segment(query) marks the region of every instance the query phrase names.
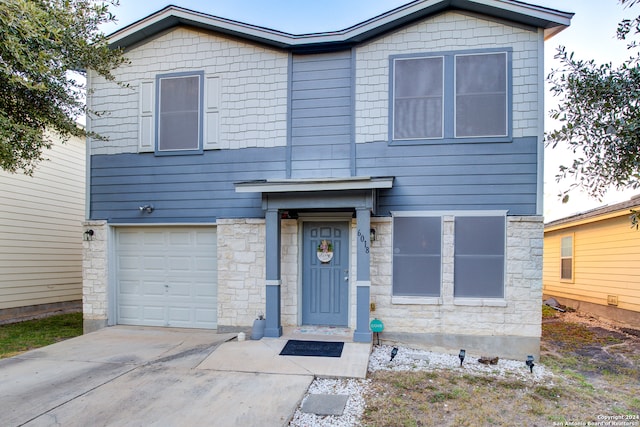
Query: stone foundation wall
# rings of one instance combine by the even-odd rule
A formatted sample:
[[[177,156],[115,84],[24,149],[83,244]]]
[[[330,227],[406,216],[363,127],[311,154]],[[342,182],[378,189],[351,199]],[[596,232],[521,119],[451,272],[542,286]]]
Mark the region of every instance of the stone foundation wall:
[[[108,260],[109,234],[106,221],[88,221],[83,223],[83,231],[93,230],[93,236],[88,240],[83,240],[83,267],[82,271],[83,289],[83,297],[82,302],[83,312],[84,334],[107,326],[108,312]]]
[[[443,221],[442,284],[441,297],[410,304],[410,298],[392,301],[392,259],[393,255],[392,218],[378,218],[372,221],[372,227],[376,228],[377,241],[372,244],[371,255],[371,299],[377,309],[371,313],[371,318],[380,318],[385,326],[381,339],[404,341],[428,347],[459,348],[496,353],[501,352],[502,357],[519,357],[523,354],[538,354],[541,331],[542,265],[543,222],[541,217],[507,217],[507,235],[505,288],[504,299],[454,299],[454,216],[444,216]]]
[[[218,287],[218,330],[225,330],[251,326],[259,314],[265,315],[265,224],[264,219],[217,219]]]

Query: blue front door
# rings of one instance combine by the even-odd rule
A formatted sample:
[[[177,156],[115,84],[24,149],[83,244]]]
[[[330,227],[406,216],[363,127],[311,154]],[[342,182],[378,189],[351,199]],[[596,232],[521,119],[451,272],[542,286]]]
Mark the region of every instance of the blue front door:
[[[345,222],[305,222],[303,228],[303,242],[302,324],[307,325],[321,325],[348,326],[348,300],[349,288],[348,284],[349,270],[349,224]]]

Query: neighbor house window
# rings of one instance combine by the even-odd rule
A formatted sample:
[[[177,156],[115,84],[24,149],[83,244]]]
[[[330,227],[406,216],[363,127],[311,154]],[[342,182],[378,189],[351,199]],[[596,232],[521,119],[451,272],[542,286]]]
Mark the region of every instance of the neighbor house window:
[[[477,298],[504,298],[505,246],[505,216],[456,216],[455,223],[454,286],[454,297]]]
[[[157,152],[192,152],[202,149],[202,85],[203,76],[201,72],[197,74],[174,74],[158,76],[157,101]]]
[[[561,280],[573,280],[573,236],[566,236],[561,238]]]
[[[441,238],[442,234],[441,217],[437,216],[429,217],[399,216],[394,218],[393,233],[393,296],[400,296],[439,297],[441,290]]]
[[[390,118],[390,137],[392,141],[415,143],[420,141],[455,140],[461,141],[474,140],[481,138],[501,138],[507,142],[510,135],[509,121],[510,117],[509,97],[510,77],[510,61],[511,51],[507,49],[498,51],[492,49],[479,52],[454,52],[436,53],[432,55],[400,55],[391,57],[391,77]]]

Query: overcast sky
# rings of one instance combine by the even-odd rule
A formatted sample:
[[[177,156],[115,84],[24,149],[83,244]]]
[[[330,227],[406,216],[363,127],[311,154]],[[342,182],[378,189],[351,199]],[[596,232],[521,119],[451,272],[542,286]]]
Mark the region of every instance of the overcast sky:
[[[103,31],[108,34],[149,15],[171,4],[222,17],[290,33],[297,34],[340,30],[371,18],[409,2],[408,0],[174,0],[120,0],[120,5],[112,10],[118,19],[117,23],[103,27]],[[580,59],[594,59],[599,62],[619,63],[630,55],[625,44],[614,37],[617,23],[625,18],[640,15],[640,6],[625,9],[615,0],[528,0],[527,2],[575,14],[570,27],[546,42],[545,49],[545,68],[547,73],[559,64],[552,58],[558,45],[564,45]],[[567,163],[568,153],[555,149],[547,149],[545,155],[545,221],[552,220],[609,203],[628,200],[634,191],[618,193],[611,191],[603,201],[597,201],[575,191],[571,193],[569,203],[561,204],[557,196],[560,190],[568,187],[569,182],[556,183],[554,177],[561,162]],[[546,98],[546,109],[550,108],[557,102],[549,93]],[[545,131],[551,131],[555,124],[546,116]]]

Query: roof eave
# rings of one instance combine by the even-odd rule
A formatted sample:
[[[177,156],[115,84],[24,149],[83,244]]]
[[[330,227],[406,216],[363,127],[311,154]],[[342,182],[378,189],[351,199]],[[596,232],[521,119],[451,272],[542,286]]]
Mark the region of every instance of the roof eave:
[[[110,46],[115,47],[127,48],[153,36],[176,26],[183,25],[199,28],[249,40],[274,47],[296,51],[316,50],[326,50],[346,47],[362,42],[447,9],[456,9],[488,15],[544,29],[546,39],[569,26],[573,14],[510,0],[417,0],[343,30],[330,32],[296,35],[227,19],[174,6],[169,6],[109,35]]]

